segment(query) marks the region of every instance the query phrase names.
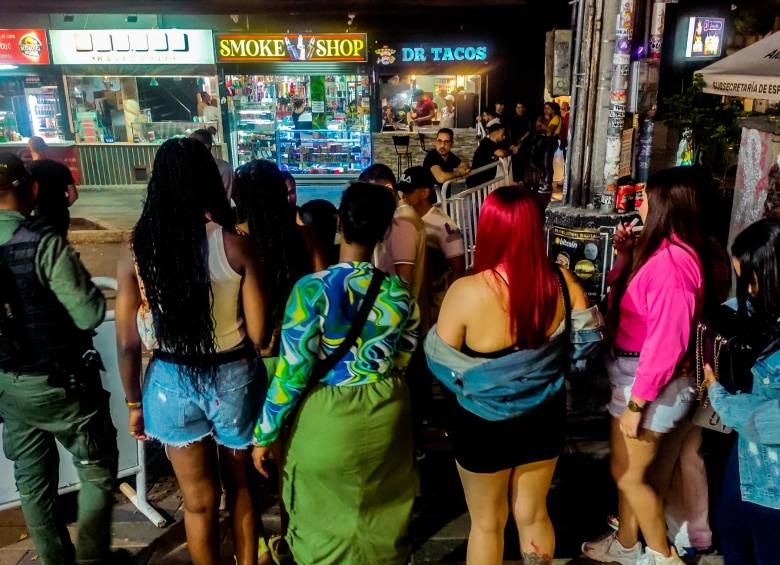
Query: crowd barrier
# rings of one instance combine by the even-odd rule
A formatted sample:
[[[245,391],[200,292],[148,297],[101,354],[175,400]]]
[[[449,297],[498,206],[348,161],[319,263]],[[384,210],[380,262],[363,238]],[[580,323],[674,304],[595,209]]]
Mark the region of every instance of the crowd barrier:
[[[445,182],[437,192],[443,211],[457,223],[460,228],[464,238],[466,266],[467,272],[473,267],[474,255],[476,244],[476,229],[482,205],[489,194],[497,188],[513,184],[511,157],[504,157],[494,162],[471,171],[467,176]],[[470,177],[490,170],[496,170],[495,178],[474,187],[466,188],[466,180]]]
[[[105,319],[96,330],[94,344],[102,359],[106,370],[100,373],[103,386],[110,394],[110,411],[114,425],[118,431],[117,438],[119,453],[118,478],[135,477],[135,489],[127,483],[120,484],[120,490],[140,512],[158,527],[166,526],[166,520],[147,501],[146,469],[143,443],[135,441],[127,432],[128,414],[118,366],[114,311],[106,311]],[[13,464],[5,458],[0,448],[0,511],[19,506],[20,498],[14,479]],[[77,490],[80,486],[78,474],[72,462],[72,457],[58,442],[57,446],[60,458],[58,492],[62,494]],[[94,277],[93,282],[101,289],[117,290],[117,284],[114,279],[107,277]]]

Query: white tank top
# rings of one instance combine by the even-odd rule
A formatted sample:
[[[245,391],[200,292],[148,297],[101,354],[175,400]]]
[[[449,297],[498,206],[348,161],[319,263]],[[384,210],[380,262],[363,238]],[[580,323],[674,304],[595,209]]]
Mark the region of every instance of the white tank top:
[[[210,221],[206,226],[208,246],[208,264],[213,298],[212,313],[214,324],[215,352],[227,351],[241,344],[244,340],[246,335],[241,308],[240,291],[242,279],[241,275],[235,272],[228,262],[224,246],[222,226]]]

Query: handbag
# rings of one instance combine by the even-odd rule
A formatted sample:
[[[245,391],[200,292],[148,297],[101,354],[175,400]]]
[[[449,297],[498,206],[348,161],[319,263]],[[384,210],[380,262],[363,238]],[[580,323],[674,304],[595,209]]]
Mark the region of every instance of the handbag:
[[[760,349],[748,337],[751,333],[746,331],[736,311],[728,306],[722,305],[704,320],[698,323],[696,329],[696,347],[695,351],[697,396],[700,404],[693,416],[693,424],[722,433],[729,433],[733,430],[722,423],[719,416],[709,403],[704,386],[704,365],[710,364],[717,380],[729,393],[734,394],[741,391],[749,391],[752,387],[752,376],[751,369],[757,359]]]
[[[704,398],[703,380],[705,363],[712,367],[718,381],[729,393],[748,392],[752,389],[752,376],[751,369],[756,362],[763,347],[750,338],[751,332],[740,319],[736,311],[727,306],[721,306],[703,321],[698,322],[696,330],[696,379],[699,390],[699,401]]]

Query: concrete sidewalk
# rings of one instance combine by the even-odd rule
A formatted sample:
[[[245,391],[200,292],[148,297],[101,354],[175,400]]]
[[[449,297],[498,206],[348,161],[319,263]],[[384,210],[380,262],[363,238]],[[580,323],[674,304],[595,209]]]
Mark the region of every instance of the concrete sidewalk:
[[[84,218],[98,223],[107,228],[120,231],[129,232],[133,227],[141,213],[146,189],[133,187],[99,190],[95,189],[81,190],[79,194],[79,198],[70,209],[71,218]]]

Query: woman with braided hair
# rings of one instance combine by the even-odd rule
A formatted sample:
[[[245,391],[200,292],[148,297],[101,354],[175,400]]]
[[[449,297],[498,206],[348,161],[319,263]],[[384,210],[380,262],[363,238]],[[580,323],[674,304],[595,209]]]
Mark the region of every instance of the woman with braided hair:
[[[195,565],[215,565],[220,562],[218,516],[221,475],[232,519],[236,560],[239,565],[257,564],[258,524],[248,486],[249,452],[254,424],[260,409],[259,401],[266,387],[266,378],[256,353],[264,339],[265,302],[254,248],[247,239],[235,234],[231,213],[216,164],[203,144],[191,139],[172,139],[162,144],[156,155],[143,212],[134,229],[130,245],[119,261],[116,318],[119,365],[129,411],[129,433],[138,440],[156,439],[164,444],[183,493],[187,542]],[[142,344],[154,352],[142,386],[139,381]]]
[[[304,275],[325,269],[327,265],[324,254],[310,228],[297,224],[295,208],[290,205],[285,178],[275,163],[265,160],[253,160],[236,169],[234,192],[238,221],[237,232],[249,236],[259,255],[268,298],[269,311],[266,318],[267,342],[263,344],[261,354],[269,375],[273,374],[279,352],[279,335],[286,302],[293,284]]]

